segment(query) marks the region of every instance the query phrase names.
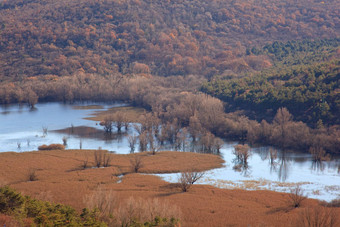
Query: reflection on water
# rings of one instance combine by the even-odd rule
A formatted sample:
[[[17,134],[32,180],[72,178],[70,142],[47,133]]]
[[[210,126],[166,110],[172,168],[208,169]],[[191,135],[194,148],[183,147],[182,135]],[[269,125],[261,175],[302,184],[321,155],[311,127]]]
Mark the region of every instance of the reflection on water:
[[[66,139],[67,149],[103,149],[122,154],[127,154],[131,152],[130,143],[133,138],[132,134],[137,134],[134,128],[130,125],[129,129],[120,133],[105,134],[102,127],[96,122],[83,119],[95,111],[103,111],[114,105],[104,105],[99,109],[85,109],[79,108],[75,109],[70,105],[56,103],[36,104],[36,110],[32,111],[27,107],[11,106],[0,109],[0,152],[11,151],[21,152],[35,150],[42,144],[63,143]],[[201,183],[209,184],[224,188],[267,189],[279,191],[288,191],[292,183],[302,183],[302,188],[307,192],[309,197],[328,200],[340,197],[340,164],[339,157],[330,161],[313,162],[312,155],[278,150],[268,147],[252,148],[245,163],[235,156],[235,143],[225,143],[220,150],[220,155],[225,161],[225,167],[208,171]],[[197,150],[198,144],[183,143],[183,150]],[[177,181],[177,174],[166,174],[161,176],[170,181]],[[171,146],[165,145],[159,150],[172,150]],[[134,142],[137,150],[138,150],[138,143]],[[249,187],[249,180],[253,186]]]
[[[312,161],[312,170],[314,171],[321,172],[319,171],[323,172],[325,168],[325,164],[321,161]]]
[[[290,160],[287,158],[286,153],[287,152],[283,151],[280,156],[279,158],[279,162],[278,179],[281,181],[286,181],[286,180],[288,177],[289,172]]]
[[[331,161],[322,163],[323,168],[312,168],[314,166],[311,155],[278,150],[268,147],[255,148],[251,149],[251,155],[246,165],[241,165],[234,154],[234,147],[235,143],[225,143],[220,154],[226,162],[224,167],[208,171],[203,179],[198,183],[209,184],[217,187],[230,189],[237,188],[252,190],[268,189],[277,191],[288,192],[295,184],[299,184],[308,197],[329,201],[340,197],[340,176],[338,170],[340,162],[338,158]],[[178,178],[177,174],[158,174],[169,182],[177,182]]]
[[[83,119],[96,111],[102,111],[115,106],[123,106],[124,104],[101,105],[99,109],[83,109],[79,108],[75,109],[72,105],[57,103],[40,103],[36,105],[36,110],[32,111],[26,106],[11,105],[0,108],[0,152],[13,151],[17,152],[37,150],[38,145],[56,143],[63,144],[63,137],[67,137],[67,149],[79,149],[80,147],[84,149],[98,149],[99,147],[112,151],[121,150],[127,153],[124,143],[124,139],[118,137],[116,138],[112,135],[102,139],[94,137],[74,134],[65,131],[63,132],[58,131],[66,128],[71,131],[74,127],[84,127],[78,131],[87,128],[92,129],[103,136],[102,127],[96,122]]]

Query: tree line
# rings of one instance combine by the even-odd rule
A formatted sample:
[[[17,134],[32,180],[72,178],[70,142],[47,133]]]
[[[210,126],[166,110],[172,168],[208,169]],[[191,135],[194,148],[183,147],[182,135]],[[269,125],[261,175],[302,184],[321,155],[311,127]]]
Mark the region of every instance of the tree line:
[[[236,140],[253,144],[265,144],[272,145],[286,149],[296,149],[308,152],[311,147],[323,149],[328,152],[337,153],[340,145],[338,140],[340,131],[337,126],[325,127],[320,121],[317,128],[313,129],[302,122],[294,121],[291,113],[285,108],[278,108],[273,121],[263,120],[259,122],[248,118],[240,112],[226,113],[226,107],[222,101],[196,90],[204,80],[199,80],[194,76],[184,77],[180,76],[163,78],[158,76],[150,78],[139,76],[126,78],[120,75],[113,75],[109,77],[105,77],[98,75],[81,73],[74,76],[48,80],[38,79],[34,82],[1,84],[0,89],[0,100],[4,101],[8,97],[12,97],[11,101],[18,101],[16,92],[23,93],[25,89],[29,89],[41,101],[63,101],[67,102],[82,101],[125,101],[137,106],[143,107],[151,111],[152,115],[142,116],[141,122],[144,122],[139,136],[143,134],[147,141],[146,145],[150,147],[150,133],[154,135],[159,125],[168,133],[162,137],[171,142],[176,143],[176,136],[185,138],[182,128],[186,128],[187,134],[192,141],[207,141],[202,143],[203,151],[215,151],[218,143],[214,136]]]

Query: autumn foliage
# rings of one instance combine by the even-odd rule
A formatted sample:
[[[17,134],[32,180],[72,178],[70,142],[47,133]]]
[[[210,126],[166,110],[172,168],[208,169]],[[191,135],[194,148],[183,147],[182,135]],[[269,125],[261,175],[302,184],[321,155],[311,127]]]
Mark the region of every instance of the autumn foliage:
[[[46,75],[69,76],[79,71],[107,75],[119,72],[125,74],[129,73],[145,75],[175,75],[198,74],[209,76],[229,70],[237,73],[255,70],[270,65],[267,59],[262,57],[250,58],[241,58],[247,48],[256,45],[262,45],[275,40],[283,41],[299,39],[332,38],[339,36],[337,26],[339,22],[338,12],[339,6],[336,0],[324,1],[313,1],[309,0],[297,1],[254,1],[244,0],[235,2],[218,0],[190,1],[158,1],[140,0],[112,1],[102,0],[96,1],[88,0],[32,1],[13,0],[0,2],[0,70],[1,80],[21,80],[28,77]]]

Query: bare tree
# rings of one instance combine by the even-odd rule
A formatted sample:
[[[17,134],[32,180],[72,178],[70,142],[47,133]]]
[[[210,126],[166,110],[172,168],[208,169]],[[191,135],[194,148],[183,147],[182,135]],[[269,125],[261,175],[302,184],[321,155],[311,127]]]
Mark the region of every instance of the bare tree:
[[[109,167],[110,165],[111,159],[111,155],[107,153],[104,153],[103,156],[103,167]]]
[[[117,132],[120,133],[121,133],[121,128],[123,127],[125,119],[123,112],[119,111],[115,113],[112,117],[114,126],[117,128]]]
[[[156,153],[160,148],[160,146],[159,146],[157,141],[154,136],[154,133],[150,132],[148,132],[148,136],[149,148],[151,152],[152,150],[152,154],[155,155]]]
[[[139,171],[143,166],[143,162],[141,156],[137,155],[132,159],[130,159],[131,167],[133,172],[138,173]]]
[[[278,129],[278,134],[279,138],[276,139],[279,140],[280,144],[281,147],[285,147],[285,143],[287,135],[287,126],[292,120],[292,116],[287,109],[283,107],[284,108],[279,108],[275,116],[273,121],[274,125],[275,128]]]
[[[168,137],[167,129],[165,128],[168,127],[164,124],[162,124],[161,127],[161,131],[160,131],[158,136],[157,137],[158,140],[161,145],[164,145],[165,142]]]
[[[99,150],[95,151],[94,154],[95,165],[97,168],[101,167],[101,166],[103,162],[103,157],[104,153],[103,152],[105,151]]]
[[[162,130],[162,134],[167,137],[165,137],[168,142],[173,145],[175,143],[176,139],[176,135],[180,132],[181,128],[181,125],[179,123],[177,118],[175,118],[170,124],[169,122],[165,125],[163,125]]]
[[[300,185],[296,185],[296,187],[295,187],[290,190],[289,197],[289,201],[294,208],[300,207],[302,201],[306,199],[305,195],[304,197],[304,192]]]
[[[48,131],[48,127],[46,126],[42,126],[43,133],[43,137],[45,137],[47,135]]]
[[[28,89],[27,94],[27,101],[29,105],[32,109],[34,108],[36,103],[38,102],[38,98],[39,98],[37,94],[31,89]]]
[[[190,172],[182,172],[179,178],[179,182],[178,182],[180,187],[183,192],[187,192],[191,186],[192,185],[197,181],[203,177],[205,173],[206,172],[202,172],[192,171]]]
[[[113,123],[112,118],[108,117],[107,117],[103,120],[105,121],[100,122],[100,126],[101,124],[104,128],[104,131],[107,133],[111,134],[112,133]]]
[[[106,151],[100,150],[98,150],[94,152],[95,167],[96,166],[98,168],[102,166],[104,167],[108,167],[109,166],[111,161],[111,158],[110,153],[109,155]]]
[[[85,161],[84,159],[81,166],[84,170],[85,169],[88,167],[88,157],[86,154],[85,159]]]
[[[314,162],[319,162],[323,161],[328,160],[330,159],[329,154],[326,154],[326,151],[320,146],[313,146],[309,148],[309,153],[311,153],[312,157]]]
[[[142,124],[133,124],[133,127],[138,134],[139,135],[140,135],[144,132]]]
[[[250,154],[249,149],[251,148],[247,145],[248,144],[244,145],[239,144],[234,147],[235,150],[234,153],[235,154],[238,161],[243,165],[247,165],[248,161],[249,156],[250,158]]]
[[[66,146],[67,146],[67,142],[68,138],[65,136],[63,136],[62,141],[63,141],[63,145]]]
[[[127,119],[125,118],[124,117],[124,122],[123,122],[126,133],[127,132],[129,127],[129,123]]]
[[[196,140],[200,135],[202,131],[202,126],[197,116],[193,115],[195,116],[191,116],[189,120],[189,125],[188,130],[192,139],[193,142],[196,142]]]
[[[216,153],[220,153],[220,151],[224,144],[224,141],[223,140],[219,138],[215,138],[213,142],[213,146],[214,150]]]
[[[139,150],[142,152],[146,151],[148,142],[148,133],[145,131],[143,132],[139,135]]]
[[[215,137],[212,133],[208,132],[207,132],[200,138],[200,142],[199,140],[201,147],[201,152],[208,153],[212,153],[214,152],[213,147],[214,144],[213,144]]]
[[[134,134],[133,135],[129,135],[128,138],[129,145],[130,149],[130,151],[132,154],[135,150],[135,147],[137,140],[138,137]]]
[[[179,132],[177,133],[175,143],[175,148],[176,150],[180,150],[185,151],[187,143],[187,134],[188,136],[187,130],[188,129],[184,128]]]

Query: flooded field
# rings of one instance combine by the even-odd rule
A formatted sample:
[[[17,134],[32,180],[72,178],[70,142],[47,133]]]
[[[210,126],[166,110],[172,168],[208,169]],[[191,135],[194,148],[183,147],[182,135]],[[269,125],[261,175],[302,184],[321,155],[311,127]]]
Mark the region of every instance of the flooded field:
[[[103,149],[122,154],[126,154],[130,152],[127,135],[135,132],[132,126],[121,134],[112,134],[108,138],[99,122],[83,119],[90,117],[97,111],[104,111],[110,108],[123,106],[125,104],[100,105],[68,105],[57,103],[36,104],[36,109],[32,110],[25,106],[14,106],[0,107],[0,152],[12,151],[17,152],[32,151],[37,150],[39,145],[56,143],[63,144],[63,139],[67,141],[66,149]],[[334,158],[330,161],[318,163],[313,162],[311,155],[294,152],[277,151],[275,158],[270,158],[269,147],[252,148],[250,157],[247,166],[237,166],[233,152],[235,143],[225,142],[220,155],[225,161],[225,167],[208,171],[199,183],[212,185],[222,188],[238,188],[251,190],[266,189],[287,192],[298,183],[302,187],[308,197],[329,201],[340,197],[340,176],[339,172],[340,158]],[[169,182],[177,182],[179,174],[161,174],[160,176]],[[164,147],[163,150],[171,150],[171,147]]]

